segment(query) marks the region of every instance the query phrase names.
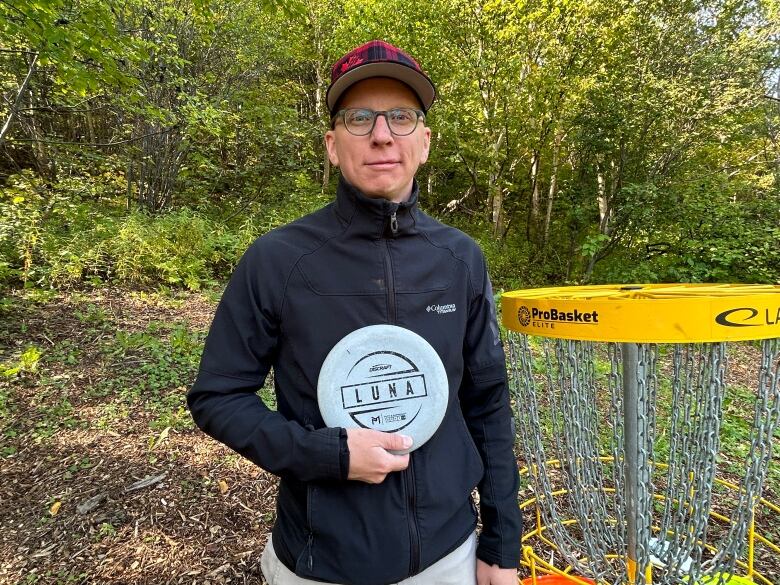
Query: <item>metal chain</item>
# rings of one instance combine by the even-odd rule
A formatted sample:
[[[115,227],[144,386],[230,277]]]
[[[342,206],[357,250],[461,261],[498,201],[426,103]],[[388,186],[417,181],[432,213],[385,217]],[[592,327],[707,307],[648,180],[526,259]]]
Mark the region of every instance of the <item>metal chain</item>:
[[[645,568],[653,565],[652,584],[683,585],[715,573],[730,574],[743,550],[752,511],[759,499],[771,454],[773,435],[780,422],[780,340],[771,340],[763,343],[750,450],[742,483],[731,513],[729,530],[715,543],[708,539],[718,458],[727,360],[725,344],[674,345],[664,349],[652,344],[636,345],[636,459],[635,514],[636,584],[645,585]],[[534,352],[527,336],[509,333],[510,390],[515,403],[518,439],[530,470],[529,477],[547,539],[555,543],[554,554],[579,573],[613,585],[628,583],[626,497],[625,412],[621,345],[564,340],[534,339]],[[559,460],[559,466],[547,465],[550,460]],[[719,552],[710,554],[704,544]]]
[[[772,451],[773,435],[780,421],[780,339],[763,340],[761,363],[759,371],[753,423],[753,435],[735,510],[730,519],[732,523],[729,532],[723,538],[718,549],[718,553],[705,565],[708,572],[720,571],[731,573],[738,557],[743,554],[746,532],[751,523],[753,511],[760,498]]]

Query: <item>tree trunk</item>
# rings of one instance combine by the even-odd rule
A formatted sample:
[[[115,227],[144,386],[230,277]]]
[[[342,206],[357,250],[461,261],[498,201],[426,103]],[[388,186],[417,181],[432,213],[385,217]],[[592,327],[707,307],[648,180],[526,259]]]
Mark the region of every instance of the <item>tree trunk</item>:
[[[33,114],[28,117],[27,129],[33,142],[33,148],[35,155],[35,162],[39,175],[52,182],[56,180],[56,164],[51,158],[46,144],[44,141],[44,133],[39,127],[39,121],[34,112],[36,111],[39,104],[32,89],[28,88],[29,107]]]
[[[132,195],[132,188],[134,181],[134,165],[133,161],[132,156],[128,157],[128,162],[126,180],[126,210],[129,211],[131,210],[133,200]]]
[[[503,237],[504,233],[504,224],[503,201],[504,194],[502,189],[496,184],[492,184],[490,188],[493,192],[491,196],[492,206],[491,215],[493,226],[493,236],[499,238]]]
[[[141,142],[141,154],[137,174],[138,200],[139,204],[151,212],[157,212],[166,207],[171,200],[175,190],[178,173],[185,158],[188,149],[184,143],[180,132],[176,129],[165,130],[155,123],[144,123],[141,127],[140,135],[145,135]]]
[[[323,173],[322,184],[322,190],[325,191],[329,185],[330,177],[331,165],[329,157],[326,149],[324,149]]]
[[[599,233],[609,236],[611,230],[610,219],[612,213],[610,195],[607,191],[606,186],[606,179],[601,165],[599,165],[597,173],[597,195],[600,219],[599,224]],[[584,276],[584,282],[589,282],[598,257],[598,253],[593,253],[588,261]]]
[[[553,151],[552,167],[544,223],[542,246],[545,249],[549,240],[549,233],[553,206],[553,202],[557,194],[558,186],[557,178],[561,143],[562,137],[557,134]]]
[[[599,168],[597,174],[597,196],[600,220],[599,227],[599,232],[603,234],[609,235],[610,203],[606,189],[606,180],[603,172],[601,168]]]
[[[316,59],[314,69],[316,83],[315,92],[315,115],[318,121],[328,118],[329,114],[325,98],[327,87],[326,77],[323,73],[327,67],[324,52],[320,17],[316,12],[315,4],[311,3],[309,7],[309,20]],[[318,144],[314,146],[323,150],[323,164],[321,188],[323,192],[328,188],[330,180],[331,170],[330,160],[322,138],[318,135]],[[327,126],[322,129],[327,131]]]
[[[501,238],[504,232],[503,225],[504,218],[503,207],[504,192],[500,185],[501,173],[501,167],[499,159],[499,154],[504,143],[505,137],[505,132],[503,128],[493,146],[493,153],[491,164],[492,168],[488,180],[488,198],[492,227],[493,225],[493,236]]]
[[[325,88],[325,83],[322,74],[321,59],[315,65],[316,80],[315,97],[315,105],[316,115],[319,120],[328,114],[325,104],[324,96]],[[323,167],[321,188],[324,192],[328,187],[330,179],[330,175],[331,165],[327,150],[324,146],[323,140],[319,138],[319,148],[321,148],[323,153]],[[317,49],[320,49],[320,43],[316,42]]]
[[[85,118],[88,132],[89,142],[91,143],[95,143],[97,142],[93,119],[90,109],[85,112]],[[88,108],[90,107],[89,102],[87,102]]]
[[[529,213],[527,221],[526,232],[527,239],[534,244],[537,240],[540,211],[539,210],[540,204],[539,183],[538,178],[540,159],[540,154],[538,150],[534,150],[532,155],[530,172],[531,186],[531,197]]]

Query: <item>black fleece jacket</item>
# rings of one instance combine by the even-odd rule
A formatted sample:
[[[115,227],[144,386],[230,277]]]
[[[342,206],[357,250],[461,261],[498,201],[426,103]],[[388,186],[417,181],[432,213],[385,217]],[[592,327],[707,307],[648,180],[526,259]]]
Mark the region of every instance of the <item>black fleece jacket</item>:
[[[458,547],[476,527],[476,512],[470,492],[478,486],[483,527],[476,555],[487,563],[516,568],[519,562],[521,524],[517,501],[518,480],[504,358],[484,257],[473,239],[432,219],[417,208],[417,183],[409,200],[400,204],[366,197],[341,179],[336,200],[320,210],[260,237],[245,253],[225,290],[207,339],[197,379],[188,395],[188,403],[198,427],[261,467],[281,477],[273,537],[274,548],[282,562],[302,578],[353,585],[386,585],[418,573]],[[409,467],[376,485],[346,479],[349,463],[345,429],[325,427],[318,408],[316,388],[320,367],[331,348],[348,333],[365,326],[386,323],[402,326],[424,337],[438,353],[447,370],[450,397],[444,420],[432,439],[411,454]],[[278,410],[270,411],[256,393],[273,367]]]

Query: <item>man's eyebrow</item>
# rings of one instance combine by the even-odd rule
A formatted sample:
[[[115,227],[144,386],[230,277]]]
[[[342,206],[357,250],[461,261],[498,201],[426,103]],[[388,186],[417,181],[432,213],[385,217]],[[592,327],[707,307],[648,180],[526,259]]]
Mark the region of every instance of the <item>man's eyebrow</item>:
[[[376,110],[370,107],[366,106],[342,106],[339,110],[355,109],[359,109],[375,111],[388,111],[396,109],[409,109],[418,110],[422,111],[420,107],[416,105],[396,105],[394,106],[379,110]]]

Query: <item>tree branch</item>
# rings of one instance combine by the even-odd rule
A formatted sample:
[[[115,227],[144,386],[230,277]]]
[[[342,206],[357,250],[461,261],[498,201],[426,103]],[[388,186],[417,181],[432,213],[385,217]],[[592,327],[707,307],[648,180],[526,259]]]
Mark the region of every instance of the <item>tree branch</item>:
[[[38,57],[38,53],[33,54],[32,62],[30,63],[28,72],[20,87],[16,98],[9,115],[5,123],[0,131],[0,147],[4,144],[6,135],[10,130],[17,115],[18,109],[22,99],[25,90],[34,71]]]
[[[32,21],[39,29],[43,30],[43,27],[38,22],[34,20],[27,14],[16,6],[10,3],[5,0],[0,0],[0,3],[4,4],[9,7],[16,11],[20,14],[27,19]]]
[[[34,55],[38,54],[34,51],[32,51],[21,49],[14,49],[0,48],[0,53],[26,54],[27,55]]]
[[[110,108],[109,104],[92,108],[77,108],[77,106],[63,106],[57,107],[49,106],[33,107],[18,109],[18,113],[37,111],[43,111],[51,113],[60,114],[95,112],[104,110]]]
[[[72,145],[96,147],[108,147],[137,141],[145,138],[169,133],[177,127],[173,127],[171,128],[126,139],[105,143],[93,143],[66,141],[43,140],[29,139],[15,139],[10,142],[27,143],[38,143],[54,145]]]

